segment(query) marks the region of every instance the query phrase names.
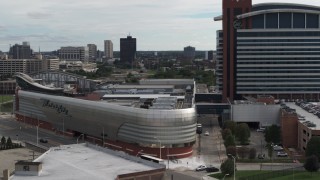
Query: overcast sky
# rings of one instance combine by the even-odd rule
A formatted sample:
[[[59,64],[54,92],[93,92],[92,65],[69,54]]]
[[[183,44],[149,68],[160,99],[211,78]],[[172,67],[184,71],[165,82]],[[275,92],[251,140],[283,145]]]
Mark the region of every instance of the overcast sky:
[[[29,41],[33,49],[37,51],[39,46],[45,51],[58,49],[62,46],[84,46],[89,43],[97,44],[98,49],[103,49],[103,40],[112,40],[114,44],[114,50],[119,50],[119,39],[126,36],[130,33],[133,37],[137,38],[137,50],[181,50],[186,46],[190,45],[196,47],[197,50],[214,50],[216,45],[216,30],[221,29],[221,22],[214,22],[213,17],[220,15],[222,10],[222,0],[89,0],[0,0],[1,9],[0,14],[0,50],[8,52],[9,44],[21,43],[23,41]],[[320,0],[280,0],[281,2],[294,3],[294,2],[320,6]],[[265,2],[280,2],[275,0],[253,0],[253,4]]]

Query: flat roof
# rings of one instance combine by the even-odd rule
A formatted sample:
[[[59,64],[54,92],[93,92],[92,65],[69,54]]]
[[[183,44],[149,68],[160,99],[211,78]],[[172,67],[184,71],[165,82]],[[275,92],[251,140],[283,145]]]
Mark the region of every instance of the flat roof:
[[[114,99],[121,98],[133,98],[150,99],[154,99],[162,97],[177,97],[179,99],[183,99],[186,97],[184,96],[170,96],[170,94],[107,94],[102,97],[104,98]]]
[[[34,161],[37,162],[42,162],[42,170],[39,176],[30,176],[14,175],[10,180],[32,180],[36,179],[45,180],[58,180],[83,179],[106,180],[114,180],[118,175],[152,170],[165,168],[165,166],[143,160],[143,159],[128,155],[122,152],[118,152],[108,149],[89,144],[75,144],[71,145],[65,145],[52,148]]]
[[[292,102],[286,102],[285,104],[290,108],[295,109],[297,114],[302,115],[300,116],[304,116],[305,120],[303,121],[299,121],[303,123],[304,122],[309,121],[315,124],[317,126],[315,127],[307,127],[313,130],[320,130],[320,118],[319,118],[315,115],[311,113],[310,113],[299,106]]]
[[[104,86],[106,89],[173,89],[174,87],[174,85],[105,85],[101,87],[103,90]]]

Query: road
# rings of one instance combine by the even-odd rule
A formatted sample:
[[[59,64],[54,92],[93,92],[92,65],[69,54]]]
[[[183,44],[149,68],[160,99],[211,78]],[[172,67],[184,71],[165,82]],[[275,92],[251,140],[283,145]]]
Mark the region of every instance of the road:
[[[12,117],[8,115],[1,115],[0,118],[0,137],[4,136],[9,137],[14,141],[20,141],[22,142],[27,141],[32,142],[36,144],[37,142],[37,128],[35,126],[27,125],[23,123],[17,121]],[[39,128],[38,135],[39,139],[42,138],[46,138],[48,141],[48,143],[42,143],[38,142],[41,145],[49,148],[50,147],[67,144],[73,144],[77,143],[75,138],[63,137],[60,135],[54,134],[53,132]]]

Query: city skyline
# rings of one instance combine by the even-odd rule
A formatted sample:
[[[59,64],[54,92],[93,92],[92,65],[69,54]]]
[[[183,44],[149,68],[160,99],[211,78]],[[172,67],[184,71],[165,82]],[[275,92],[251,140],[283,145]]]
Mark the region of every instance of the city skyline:
[[[110,39],[114,44],[114,50],[119,52],[120,44],[120,38],[124,38],[129,34],[138,39],[137,48],[138,51],[145,50],[183,50],[183,47],[190,45],[194,47],[198,50],[216,50],[216,30],[221,29],[221,22],[213,22],[213,17],[221,15],[222,0],[202,0],[201,2],[194,0],[159,1],[151,0],[124,1],[119,2],[99,0],[89,2],[81,0],[76,1],[72,0],[65,1],[59,0],[52,1],[46,0],[34,0],[28,1],[18,0],[2,2],[2,10],[0,14],[3,18],[0,27],[0,50],[6,52],[9,50],[9,45],[19,44],[23,41],[28,41],[33,49],[40,47],[42,51],[49,51],[56,50],[63,46],[86,46],[86,44],[96,44],[99,50],[104,50],[104,39]],[[311,5],[320,6],[320,2],[316,2],[311,0],[306,0],[302,3]],[[253,0],[253,4],[261,3],[276,2],[273,0]],[[284,3],[300,3],[296,0],[283,0]]]

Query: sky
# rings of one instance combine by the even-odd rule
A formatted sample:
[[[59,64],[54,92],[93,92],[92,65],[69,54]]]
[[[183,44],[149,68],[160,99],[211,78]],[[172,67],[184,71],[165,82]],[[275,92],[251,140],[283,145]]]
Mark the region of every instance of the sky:
[[[9,46],[17,43],[20,44],[24,41],[30,42],[31,48],[37,51],[39,47],[44,51],[58,50],[62,46],[85,46],[92,43],[97,45],[99,50],[103,50],[103,40],[112,40],[114,46],[114,50],[118,51],[120,47],[120,39],[130,35],[137,39],[137,50],[153,51],[170,50],[183,50],[183,47],[190,45],[196,47],[196,50],[216,50],[216,30],[221,29],[221,21],[214,22],[213,17],[221,15],[222,11],[222,0],[89,0],[0,0],[1,4],[0,19],[0,50],[6,52],[9,50]],[[311,5],[320,6],[320,0],[306,0],[302,1],[294,0],[281,0],[281,2],[288,3],[302,3]],[[271,2],[280,2],[275,0],[252,0],[253,4]]]

